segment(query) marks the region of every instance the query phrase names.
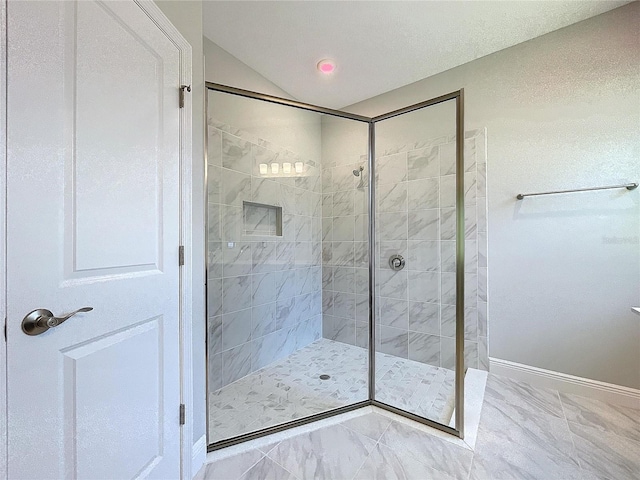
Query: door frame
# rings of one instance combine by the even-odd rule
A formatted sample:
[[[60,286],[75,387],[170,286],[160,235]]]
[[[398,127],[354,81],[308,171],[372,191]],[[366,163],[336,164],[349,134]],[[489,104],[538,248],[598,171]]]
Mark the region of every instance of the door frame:
[[[180,237],[175,244],[184,246],[184,263],[179,272],[179,337],[180,365],[180,403],[185,405],[186,416],[184,425],[180,427],[180,463],[181,479],[192,479],[193,398],[192,314],[193,289],[192,284],[193,259],[192,210],[192,102],[191,95],[185,94],[184,108],[180,108],[180,133],[179,187],[180,207],[179,217],[180,227]],[[7,37],[4,33],[7,28],[7,10],[8,0],[0,0],[0,19],[3,35],[0,35],[0,210],[3,216],[0,226],[0,299],[0,319],[2,329],[6,327],[7,285],[6,260],[7,256],[6,247],[7,238],[6,225],[7,189],[6,181],[7,165],[6,123],[7,117]],[[180,64],[179,85],[192,85],[192,47],[152,0],[133,0],[173,44],[179,52]],[[7,341],[2,330],[0,341],[0,403],[3,407],[0,416],[0,479],[7,479],[8,448],[7,443],[8,430],[7,379]],[[175,420],[180,421],[177,404]]]
[[[8,474],[8,452],[7,448],[8,434],[8,420],[6,388],[7,384],[7,373],[6,369],[7,361],[6,336],[6,282],[7,278],[6,271],[6,197],[7,193],[6,184],[6,160],[7,148],[6,141],[7,127],[6,123],[7,105],[7,71],[6,67],[7,63],[6,36],[7,19],[6,14],[8,0],[0,0],[0,20],[2,35],[0,35],[0,215],[2,219],[0,223],[0,270],[1,274],[0,281],[0,320],[3,329],[0,340],[0,404],[2,408],[0,415],[0,479],[6,479]]]

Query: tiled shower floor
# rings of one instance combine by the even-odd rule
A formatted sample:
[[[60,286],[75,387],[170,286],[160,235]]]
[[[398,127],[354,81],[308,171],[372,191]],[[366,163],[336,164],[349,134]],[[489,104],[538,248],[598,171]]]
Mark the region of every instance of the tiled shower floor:
[[[368,368],[368,350],[361,348],[325,339],[320,339],[285,358],[209,394],[209,444],[239,435],[342,406],[365,400],[368,396],[367,372]],[[450,420],[454,404],[454,371],[388,355],[379,352],[376,356],[376,399],[380,401],[445,424]],[[330,379],[322,380],[318,377],[322,374],[330,375]]]

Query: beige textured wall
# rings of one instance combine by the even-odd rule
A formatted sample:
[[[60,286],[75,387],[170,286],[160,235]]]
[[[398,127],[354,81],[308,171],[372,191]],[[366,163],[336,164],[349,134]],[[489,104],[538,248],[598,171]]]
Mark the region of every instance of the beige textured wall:
[[[206,81],[234,87],[285,98],[290,99],[294,99],[289,94],[280,88],[213,42],[204,36],[203,41],[203,46],[205,58],[205,77]]]
[[[490,356],[507,360],[640,389],[640,323],[629,307],[640,304],[640,190],[571,194],[514,201],[517,193],[584,187],[640,181],[640,4],[635,2],[615,10],[477,60],[345,109],[363,115],[376,115],[461,88],[465,89],[466,130],[487,126],[489,225],[489,304]]]

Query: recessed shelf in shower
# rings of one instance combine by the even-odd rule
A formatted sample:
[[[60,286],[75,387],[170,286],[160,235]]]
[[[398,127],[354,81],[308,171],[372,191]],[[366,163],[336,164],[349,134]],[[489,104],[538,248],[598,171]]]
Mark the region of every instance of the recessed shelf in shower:
[[[282,207],[272,205],[243,201],[243,229],[244,235],[273,236],[282,237]]]

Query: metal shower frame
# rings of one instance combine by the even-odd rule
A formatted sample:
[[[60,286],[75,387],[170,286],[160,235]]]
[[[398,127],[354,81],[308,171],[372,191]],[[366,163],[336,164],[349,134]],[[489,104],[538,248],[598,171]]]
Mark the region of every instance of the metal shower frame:
[[[376,220],[374,215],[369,215],[368,261],[369,279],[369,342],[368,399],[363,401],[333,409],[220,441],[213,444],[208,444],[207,451],[209,452],[358,409],[367,406],[375,406],[464,439],[464,266],[465,244],[464,179],[464,90],[462,89],[375,117],[368,117],[232,87],[205,81],[207,92],[205,96],[205,111],[208,111],[208,95],[210,90],[352,120],[368,123],[368,212],[376,212],[375,169],[375,123],[455,99],[456,105],[456,338],[455,391],[455,427],[448,426],[381,402],[375,399],[375,322],[376,318],[375,279],[376,260],[375,249]],[[207,149],[208,136],[205,129],[205,193],[207,190]],[[207,258],[208,238],[208,230],[205,225],[206,238],[205,245],[205,258]],[[206,378],[208,384],[208,348],[206,348]],[[207,401],[207,439],[209,433]],[[205,197],[205,212],[208,212],[208,202]]]

